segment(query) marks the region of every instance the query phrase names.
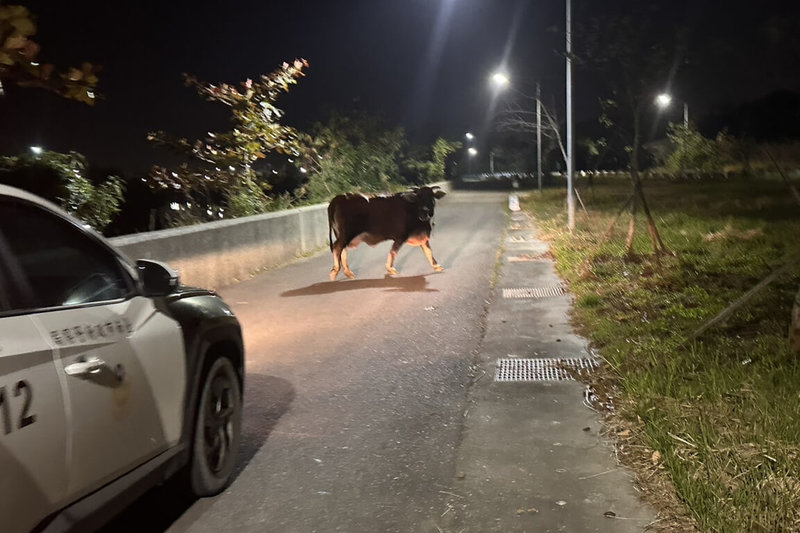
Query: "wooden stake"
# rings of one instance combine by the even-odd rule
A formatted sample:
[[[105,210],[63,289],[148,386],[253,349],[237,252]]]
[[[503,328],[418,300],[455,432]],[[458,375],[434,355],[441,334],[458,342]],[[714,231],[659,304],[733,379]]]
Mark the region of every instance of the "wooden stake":
[[[703,333],[712,327],[727,320],[733,313],[741,307],[755,295],[777,278],[789,270],[794,266],[800,262],[800,252],[789,260],[786,264],[774,271],[760,282],[731,304],[725,309],[690,335],[682,345],[683,346],[693,341]]]
[[[603,236],[603,240],[610,238],[614,227],[619,218],[622,214],[628,207],[633,199],[633,195],[629,196],[625,203],[620,209],[617,214],[611,222],[608,228]]]

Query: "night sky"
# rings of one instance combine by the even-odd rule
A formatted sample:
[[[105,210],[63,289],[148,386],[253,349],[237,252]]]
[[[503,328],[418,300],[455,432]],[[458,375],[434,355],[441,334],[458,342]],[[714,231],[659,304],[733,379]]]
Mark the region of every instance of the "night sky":
[[[182,71],[211,82],[237,82],[274,70],[281,63],[301,56],[311,63],[305,78],[277,103],[286,111],[285,123],[304,129],[316,121],[324,121],[331,110],[361,109],[382,115],[390,126],[403,125],[414,142],[430,142],[440,135],[459,140],[467,130],[484,135],[493,94],[487,81],[489,73],[505,60],[511,77],[527,84],[541,80],[544,100],[564,109],[564,0],[370,0],[201,2],[184,0],[124,2],[5,0],[27,6],[37,17],[41,62],[52,62],[62,69],[86,61],[101,65],[99,91],[104,97],[93,107],[64,100],[40,90],[9,88],[0,101],[0,155],[19,153],[34,143],[55,151],[79,150],[97,165],[120,168],[129,173],[143,173],[163,156],[145,141],[146,132],[157,129],[191,137],[226,128],[225,108],[202,100],[182,84]],[[701,0],[690,2],[672,0],[664,25],[686,25],[704,51],[677,75],[672,88],[690,104],[692,119],[781,90],[800,91],[800,2],[779,0],[743,1]],[[575,79],[576,120],[580,122],[595,117],[598,83],[578,66]],[[582,15],[612,3],[616,0],[573,0],[576,24]]]

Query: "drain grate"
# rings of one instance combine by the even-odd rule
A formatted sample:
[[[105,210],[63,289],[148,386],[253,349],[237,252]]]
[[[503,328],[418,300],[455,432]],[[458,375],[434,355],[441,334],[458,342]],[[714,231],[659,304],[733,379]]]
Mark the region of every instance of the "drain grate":
[[[532,254],[522,254],[520,255],[516,255],[508,256],[507,259],[508,262],[538,262],[551,261],[550,257],[546,254],[530,255]]]
[[[559,285],[558,286],[531,288],[504,288],[502,291],[503,298],[539,298],[559,296],[565,294],[565,289]]]
[[[509,241],[515,243],[525,243],[530,241],[532,239],[529,239],[522,235],[514,235],[509,237]]]
[[[506,358],[498,359],[494,381],[501,382],[525,382],[548,381],[575,381],[571,374],[586,375],[599,366],[599,360],[590,358],[560,358],[530,359]]]

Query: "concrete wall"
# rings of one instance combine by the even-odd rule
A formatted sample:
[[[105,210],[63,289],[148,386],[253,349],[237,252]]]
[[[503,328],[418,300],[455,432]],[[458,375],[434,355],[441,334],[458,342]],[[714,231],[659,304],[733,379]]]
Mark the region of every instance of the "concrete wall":
[[[319,204],[301,208],[236,219],[213,222],[191,226],[110,238],[111,243],[132,259],[154,259],[166,262],[180,272],[182,282],[189,285],[215,289],[250,277],[263,269],[276,266],[328,245],[327,204]]]
[[[286,263],[298,257],[321,249],[329,245],[327,203],[259,215],[177,228],[110,238],[111,243],[131,259],[151,259],[163,261],[179,271],[183,284],[215,289],[247,279],[260,271]],[[451,190],[449,181],[434,184],[447,192]]]

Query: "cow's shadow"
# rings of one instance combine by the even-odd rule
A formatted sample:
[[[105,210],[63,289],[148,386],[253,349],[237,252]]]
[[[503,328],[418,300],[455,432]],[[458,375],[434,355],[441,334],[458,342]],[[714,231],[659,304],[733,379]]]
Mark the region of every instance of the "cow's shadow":
[[[438,292],[438,289],[428,288],[429,283],[425,275],[406,277],[394,277],[387,275],[381,279],[361,279],[320,282],[302,288],[286,291],[280,294],[281,297],[312,296],[347,291],[367,289],[383,289],[387,292]]]

